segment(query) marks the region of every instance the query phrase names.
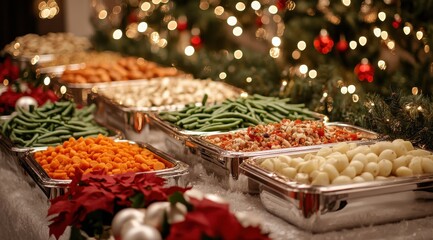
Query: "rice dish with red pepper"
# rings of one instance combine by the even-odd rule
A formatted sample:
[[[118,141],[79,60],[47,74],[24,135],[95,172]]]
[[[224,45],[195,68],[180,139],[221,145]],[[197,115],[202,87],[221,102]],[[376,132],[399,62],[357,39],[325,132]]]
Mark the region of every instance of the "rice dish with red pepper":
[[[253,127],[249,127],[245,130],[221,135],[203,137],[205,140],[222,148],[225,150],[246,152],[266,150],[314,145],[359,140],[361,137],[359,132],[350,131],[344,128],[336,126],[326,126],[322,121],[302,120],[291,120],[285,119],[278,123],[272,123],[264,125],[258,125]]]

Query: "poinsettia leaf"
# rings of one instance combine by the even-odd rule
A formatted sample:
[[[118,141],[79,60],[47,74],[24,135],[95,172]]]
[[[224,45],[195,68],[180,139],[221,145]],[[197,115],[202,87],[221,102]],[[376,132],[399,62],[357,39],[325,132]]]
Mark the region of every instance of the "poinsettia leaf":
[[[143,194],[142,193],[138,193],[128,199],[132,202],[131,207],[136,208],[143,208],[145,205],[145,198]]]
[[[54,235],[54,236],[57,240],[64,232],[67,227],[70,223],[64,220],[66,217],[66,213],[62,213],[57,216],[58,217],[53,218],[53,222],[49,224],[49,236]]]
[[[175,203],[180,203],[186,206],[188,211],[192,211],[193,209],[193,205],[188,202],[184,197],[183,193],[178,191],[174,192],[168,197],[169,202],[173,205],[177,204]]]
[[[259,240],[270,240],[269,236],[267,234],[263,234],[261,233],[261,229],[258,227],[245,227],[247,228],[243,228],[241,233],[238,239],[241,240],[248,240],[252,239]]]

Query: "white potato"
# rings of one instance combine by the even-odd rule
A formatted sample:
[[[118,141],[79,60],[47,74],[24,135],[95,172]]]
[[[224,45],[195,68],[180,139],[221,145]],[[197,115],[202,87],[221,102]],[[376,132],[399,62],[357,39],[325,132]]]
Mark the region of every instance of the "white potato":
[[[364,165],[366,165],[368,162],[366,155],[362,153],[358,153],[352,158],[351,162],[358,161],[362,163]]]
[[[331,149],[335,152],[344,153],[346,153],[349,149],[349,144],[345,142],[342,142],[337,144]]]
[[[326,163],[326,158],[325,158],[322,156],[316,156],[312,159],[315,161],[317,161],[319,166],[324,165],[322,164]]]
[[[279,158],[278,159],[282,162],[287,164],[290,165],[292,158],[289,156],[285,155],[281,155],[277,157]]]
[[[297,158],[292,158],[292,160],[290,164],[290,167],[295,167],[295,168],[300,164],[298,163],[304,162],[304,159],[300,157],[295,157]]]
[[[396,171],[399,167],[403,166],[407,167],[409,163],[412,158],[412,156],[408,155],[404,155],[397,158],[392,161],[393,165],[392,172],[395,176],[396,175]]]
[[[431,154],[431,152],[426,150],[420,149],[414,149],[416,150],[411,150],[407,152],[408,155],[419,156],[426,156]]]
[[[356,171],[356,175],[357,175],[361,174],[364,168],[364,164],[360,161],[353,161],[349,163],[349,167],[350,166],[354,167]]]
[[[313,178],[312,184],[315,185],[328,185],[330,184],[330,180],[328,174],[325,172],[318,172],[314,179]]]
[[[304,173],[298,173],[294,176],[296,177],[294,178],[296,182],[303,184],[308,184],[309,182],[309,178],[308,174]]]
[[[393,147],[392,143],[388,141],[380,141],[370,146],[371,151],[375,153],[375,154],[379,156],[382,151],[388,149],[392,149]]]
[[[378,175],[381,176],[386,177],[390,175],[392,171],[393,163],[389,160],[385,159],[383,159],[378,162],[379,171]]]
[[[421,174],[423,173],[423,169],[421,164],[422,162],[422,158],[417,156],[412,158],[408,166],[412,171],[414,175]]]
[[[274,164],[272,160],[273,159],[268,159],[270,158],[266,159],[259,165],[262,167],[267,170],[272,171],[274,171]]]
[[[339,176],[339,172],[338,171],[335,167],[334,165],[327,163],[325,164],[318,170],[326,172],[328,174],[330,181],[332,181],[337,177]]]
[[[398,168],[397,167],[396,174],[398,177],[402,177],[413,176],[413,172],[410,168],[403,166],[402,166]]]
[[[397,155],[395,151],[390,149],[385,149],[379,154],[378,159],[379,157],[379,161],[383,159],[391,160],[392,161],[397,158]]]
[[[285,163],[278,160],[278,162],[274,162],[274,171],[279,172],[283,171],[281,170],[287,167],[289,167],[289,165]]]
[[[397,157],[404,155],[409,150],[407,150],[403,139],[394,139],[396,140],[392,141],[393,149],[396,153],[397,155]]]
[[[312,171],[309,175],[309,177],[310,181],[311,181],[316,178],[317,174],[321,171],[317,170]]]
[[[303,159],[304,157],[304,161],[309,161],[315,156],[313,154],[309,153],[305,155],[304,155]]]
[[[408,152],[409,151],[414,150],[414,148],[413,144],[409,141],[404,141],[404,144]]]
[[[363,171],[365,172],[367,172],[371,173],[375,178],[379,173],[379,165],[375,162],[370,162],[366,164]]]
[[[375,180],[388,180],[388,178],[384,176],[377,176],[376,175]]]
[[[335,163],[335,165],[334,165],[339,172],[343,171],[349,164],[349,161],[346,155],[340,155],[342,156],[338,157]]]
[[[368,153],[366,156],[365,154],[367,162],[376,162],[376,164],[379,160],[379,158],[375,153],[371,152],[372,153]]]
[[[319,169],[318,168],[318,165],[313,161],[307,161],[297,166],[301,166],[300,167],[298,170],[298,172],[302,173],[306,173],[309,174],[315,170]]]
[[[353,183],[358,183],[365,182],[365,179],[360,176],[357,176],[352,179]]]
[[[344,175],[350,177],[350,178],[354,178],[357,174],[357,171],[354,166],[350,166],[350,165],[346,167],[340,174],[340,175]]]
[[[356,148],[358,146],[357,143],[353,142],[348,143],[349,145],[349,150]]]
[[[427,158],[428,157],[423,157],[422,160],[421,164],[423,172],[426,173],[433,173],[433,159]]]
[[[319,156],[326,156],[332,153],[332,149],[329,147],[324,147],[322,148],[318,151],[316,155]]]
[[[297,170],[295,168],[291,167],[287,167],[283,169],[282,168],[281,173],[282,175],[292,180],[294,179],[297,173]]]
[[[357,153],[361,153],[366,154],[370,153],[371,151],[369,147],[365,145],[360,145],[362,146],[357,146],[357,147],[346,152],[347,157],[351,160]]]
[[[344,184],[348,184],[352,183],[352,179],[349,177],[347,176],[341,175],[339,176],[332,181],[332,184],[335,185]]]
[[[372,181],[374,180],[374,176],[369,172],[364,172],[359,176],[361,177],[366,181]]]

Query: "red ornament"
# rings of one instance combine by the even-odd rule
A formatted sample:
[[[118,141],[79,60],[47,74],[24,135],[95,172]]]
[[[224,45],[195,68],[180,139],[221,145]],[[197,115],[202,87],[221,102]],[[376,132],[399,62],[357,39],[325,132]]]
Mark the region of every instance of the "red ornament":
[[[128,23],[131,24],[129,23],[134,23],[138,22],[138,16],[136,12],[134,11],[129,14],[127,20],[128,18]]]
[[[198,36],[192,36],[190,40],[192,46],[197,49],[198,48],[200,48],[202,43],[201,37],[197,35]]]
[[[313,44],[317,51],[323,54],[327,54],[327,53],[331,52],[332,49],[334,45],[334,42],[332,38],[331,38],[326,30],[322,29],[319,36],[317,36],[314,40]]]
[[[398,29],[400,27],[402,20],[400,16],[401,15],[395,14],[394,17],[394,21],[392,22],[392,26],[396,29]]]
[[[263,26],[263,24],[262,17],[259,16],[257,17],[255,22],[257,27],[259,28]]]
[[[368,59],[365,58],[361,60],[361,63],[357,64],[354,69],[354,71],[360,81],[364,81],[373,82],[374,78],[374,69],[373,65],[369,63]]]
[[[184,16],[182,16],[178,18],[177,24],[177,28],[179,31],[183,31],[187,29],[188,25],[187,18]]]
[[[276,3],[277,8],[280,10],[284,10],[286,7],[286,0],[278,0]]]
[[[336,47],[336,49],[340,52],[344,52],[348,50],[349,46],[348,42],[347,41],[344,36],[341,36],[339,42],[337,42]]]

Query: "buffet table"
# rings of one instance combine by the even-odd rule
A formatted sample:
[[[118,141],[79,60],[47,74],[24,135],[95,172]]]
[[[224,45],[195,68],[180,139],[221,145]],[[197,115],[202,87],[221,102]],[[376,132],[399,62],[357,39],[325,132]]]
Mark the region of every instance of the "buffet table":
[[[276,239],[431,239],[433,235],[433,217],[429,217],[387,224],[316,234],[306,232],[274,216],[266,211],[262,205],[258,196],[246,194],[235,191],[229,191],[221,187],[218,179],[206,173],[201,166],[197,165],[190,169],[190,173],[186,178],[180,180],[188,183],[202,192],[218,194],[227,200],[233,212],[246,212],[253,217],[259,218],[265,230],[270,232],[271,238]],[[49,203],[43,192],[25,172],[18,163],[16,155],[12,154],[5,145],[0,145],[0,178],[2,183],[0,187],[1,209],[1,218],[0,231],[2,239],[55,239],[48,236],[48,221],[46,217]],[[68,239],[69,232],[67,230],[61,239]]]

